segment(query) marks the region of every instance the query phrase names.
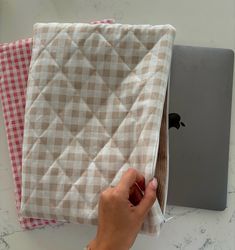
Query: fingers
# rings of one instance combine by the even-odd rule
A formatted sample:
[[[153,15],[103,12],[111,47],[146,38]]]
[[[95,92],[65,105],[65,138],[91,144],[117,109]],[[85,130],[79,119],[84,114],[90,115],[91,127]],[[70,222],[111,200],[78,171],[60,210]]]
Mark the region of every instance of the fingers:
[[[156,181],[155,177],[153,180],[149,182],[145,190],[144,196],[143,197],[139,204],[136,208],[140,214],[141,216],[145,217],[147,213],[148,213],[150,209],[153,205],[156,199],[157,179]]]
[[[128,191],[128,195],[130,189],[134,184],[136,181],[140,187],[144,189],[144,185],[145,181],[144,176],[140,174],[137,170],[133,168],[129,168],[123,175],[121,178],[121,179],[117,186],[120,189],[126,191]]]

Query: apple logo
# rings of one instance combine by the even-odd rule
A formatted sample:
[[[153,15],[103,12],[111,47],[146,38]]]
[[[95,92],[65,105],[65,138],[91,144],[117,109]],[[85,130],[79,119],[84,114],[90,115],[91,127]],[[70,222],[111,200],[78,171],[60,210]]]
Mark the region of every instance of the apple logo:
[[[186,125],[182,122],[180,121],[181,119],[180,115],[176,113],[170,113],[169,116],[169,130],[171,127],[175,127],[177,129],[181,128],[179,127],[181,126],[185,127]]]

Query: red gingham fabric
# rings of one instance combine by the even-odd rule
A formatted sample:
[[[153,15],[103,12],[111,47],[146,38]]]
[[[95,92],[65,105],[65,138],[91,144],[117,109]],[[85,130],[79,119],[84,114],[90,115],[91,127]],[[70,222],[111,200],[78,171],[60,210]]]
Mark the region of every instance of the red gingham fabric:
[[[21,177],[22,155],[23,134],[24,128],[24,118],[26,98],[25,100],[28,75],[28,71],[31,59],[32,39],[31,38],[9,43],[0,44],[0,97],[2,102],[4,119],[6,130],[13,175],[15,185],[16,207],[18,213],[20,225],[25,229],[32,229],[44,226],[50,224],[56,224],[54,220],[50,221],[31,218],[24,218],[20,215],[21,191]],[[113,23],[114,21],[110,19],[106,19],[104,20],[90,22],[94,24],[103,23]]]
[[[22,149],[23,137],[24,121],[26,85],[28,76],[28,72],[31,56],[32,39],[27,39],[7,44],[2,44],[0,47],[0,95],[2,103],[6,130],[9,150],[12,167],[13,176],[15,183],[16,206],[18,213],[19,213],[21,198],[21,173]],[[54,224],[57,222],[28,218],[24,218],[19,214],[19,220],[22,227],[26,229],[31,229],[44,226],[48,224]]]

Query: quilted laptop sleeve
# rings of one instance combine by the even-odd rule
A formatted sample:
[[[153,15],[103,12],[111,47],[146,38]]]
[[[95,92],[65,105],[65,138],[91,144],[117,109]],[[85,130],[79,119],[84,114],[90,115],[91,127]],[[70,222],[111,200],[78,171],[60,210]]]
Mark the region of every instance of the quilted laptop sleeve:
[[[83,24],[51,24],[35,24],[34,29],[34,42],[28,82],[23,149],[22,186],[22,196],[21,211],[24,216],[84,223],[96,224],[99,193],[110,185],[116,185],[124,171],[130,167],[134,167],[143,173],[147,181],[158,174],[157,159],[161,162],[160,167],[164,168],[167,156],[166,147],[166,136],[163,141],[164,151],[163,157],[158,157],[161,125],[166,118],[163,113],[175,30],[171,25],[152,26],[144,25],[99,24],[95,25]],[[145,220],[142,230],[148,233],[156,233],[164,220],[163,213],[165,202],[156,202]],[[166,130],[166,123],[163,124],[161,134]],[[166,187],[162,186],[163,200]]]

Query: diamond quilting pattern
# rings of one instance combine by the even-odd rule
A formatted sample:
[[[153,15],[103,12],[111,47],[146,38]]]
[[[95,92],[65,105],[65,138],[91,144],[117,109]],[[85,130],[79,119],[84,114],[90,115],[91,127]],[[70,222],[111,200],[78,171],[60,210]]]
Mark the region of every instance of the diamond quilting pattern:
[[[89,121],[84,128],[76,137],[85,150],[89,155],[91,158],[92,161],[95,157],[110,138],[109,134],[108,134],[103,126],[98,119],[94,116],[89,120]],[[102,137],[100,136],[102,133]]]
[[[77,46],[70,38],[67,32],[60,32],[51,42],[49,46],[50,48],[50,54],[51,56],[56,62],[60,67],[66,63],[70,58],[73,54],[77,48]]]
[[[168,25],[162,26],[138,25],[108,25],[100,24],[96,25],[80,24],[38,24],[34,26],[35,33],[35,43],[41,50],[34,47],[28,85],[25,132],[23,177],[27,185],[23,186],[23,201],[21,209],[22,214],[31,216],[86,223],[96,223],[99,193],[111,183],[116,184],[122,173],[129,167],[135,167],[145,175],[147,181],[152,178],[155,168],[163,106],[165,99],[174,33],[174,28]],[[147,232],[156,232],[163,220],[163,215],[157,202],[143,225],[143,230]],[[32,185],[36,173],[29,170],[32,162],[34,169],[39,169],[36,184]],[[44,146],[35,147],[38,142]],[[43,197],[43,192],[49,195]],[[46,159],[50,154],[50,160]],[[42,116],[38,117],[41,111]]]
[[[122,83],[121,85],[120,83],[115,92],[118,97],[123,105],[125,106],[127,110],[130,110],[131,107],[137,98],[141,90],[145,85],[146,84],[145,81],[141,81],[139,77],[137,77],[133,72],[129,72],[131,73],[122,81]]]
[[[119,85],[122,81],[131,71],[129,67],[123,61],[114,48],[109,45],[103,37],[98,34],[94,34],[96,35],[92,35],[88,38],[89,40],[84,43],[83,51],[83,55],[87,58],[96,70],[99,75],[103,78],[104,82],[108,83],[109,88],[114,91]]]
[[[138,40],[132,31],[130,31],[114,46],[115,50],[117,53],[122,59],[125,64],[132,70],[137,64],[141,62],[142,58],[147,54],[149,50]]]
[[[67,78],[70,83],[74,88],[78,90],[81,88],[81,84],[85,81],[87,81],[90,77],[90,76],[94,74],[95,70],[91,64],[88,59],[84,58],[83,54],[82,53],[79,49],[77,49],[67,62],[67,63],[61,66],[61,69],[63,73]]]
[[[81,88],[79,92],[79,94],[92,112],[96,113],[99,108],[107,105],[107,104],[109,97],[112,93],[112,92],[107,85],[100,76],[96,71],[94,71],[87,80],[83,82]],[[95,88],[96,98],[93,97],[94,90]]]

